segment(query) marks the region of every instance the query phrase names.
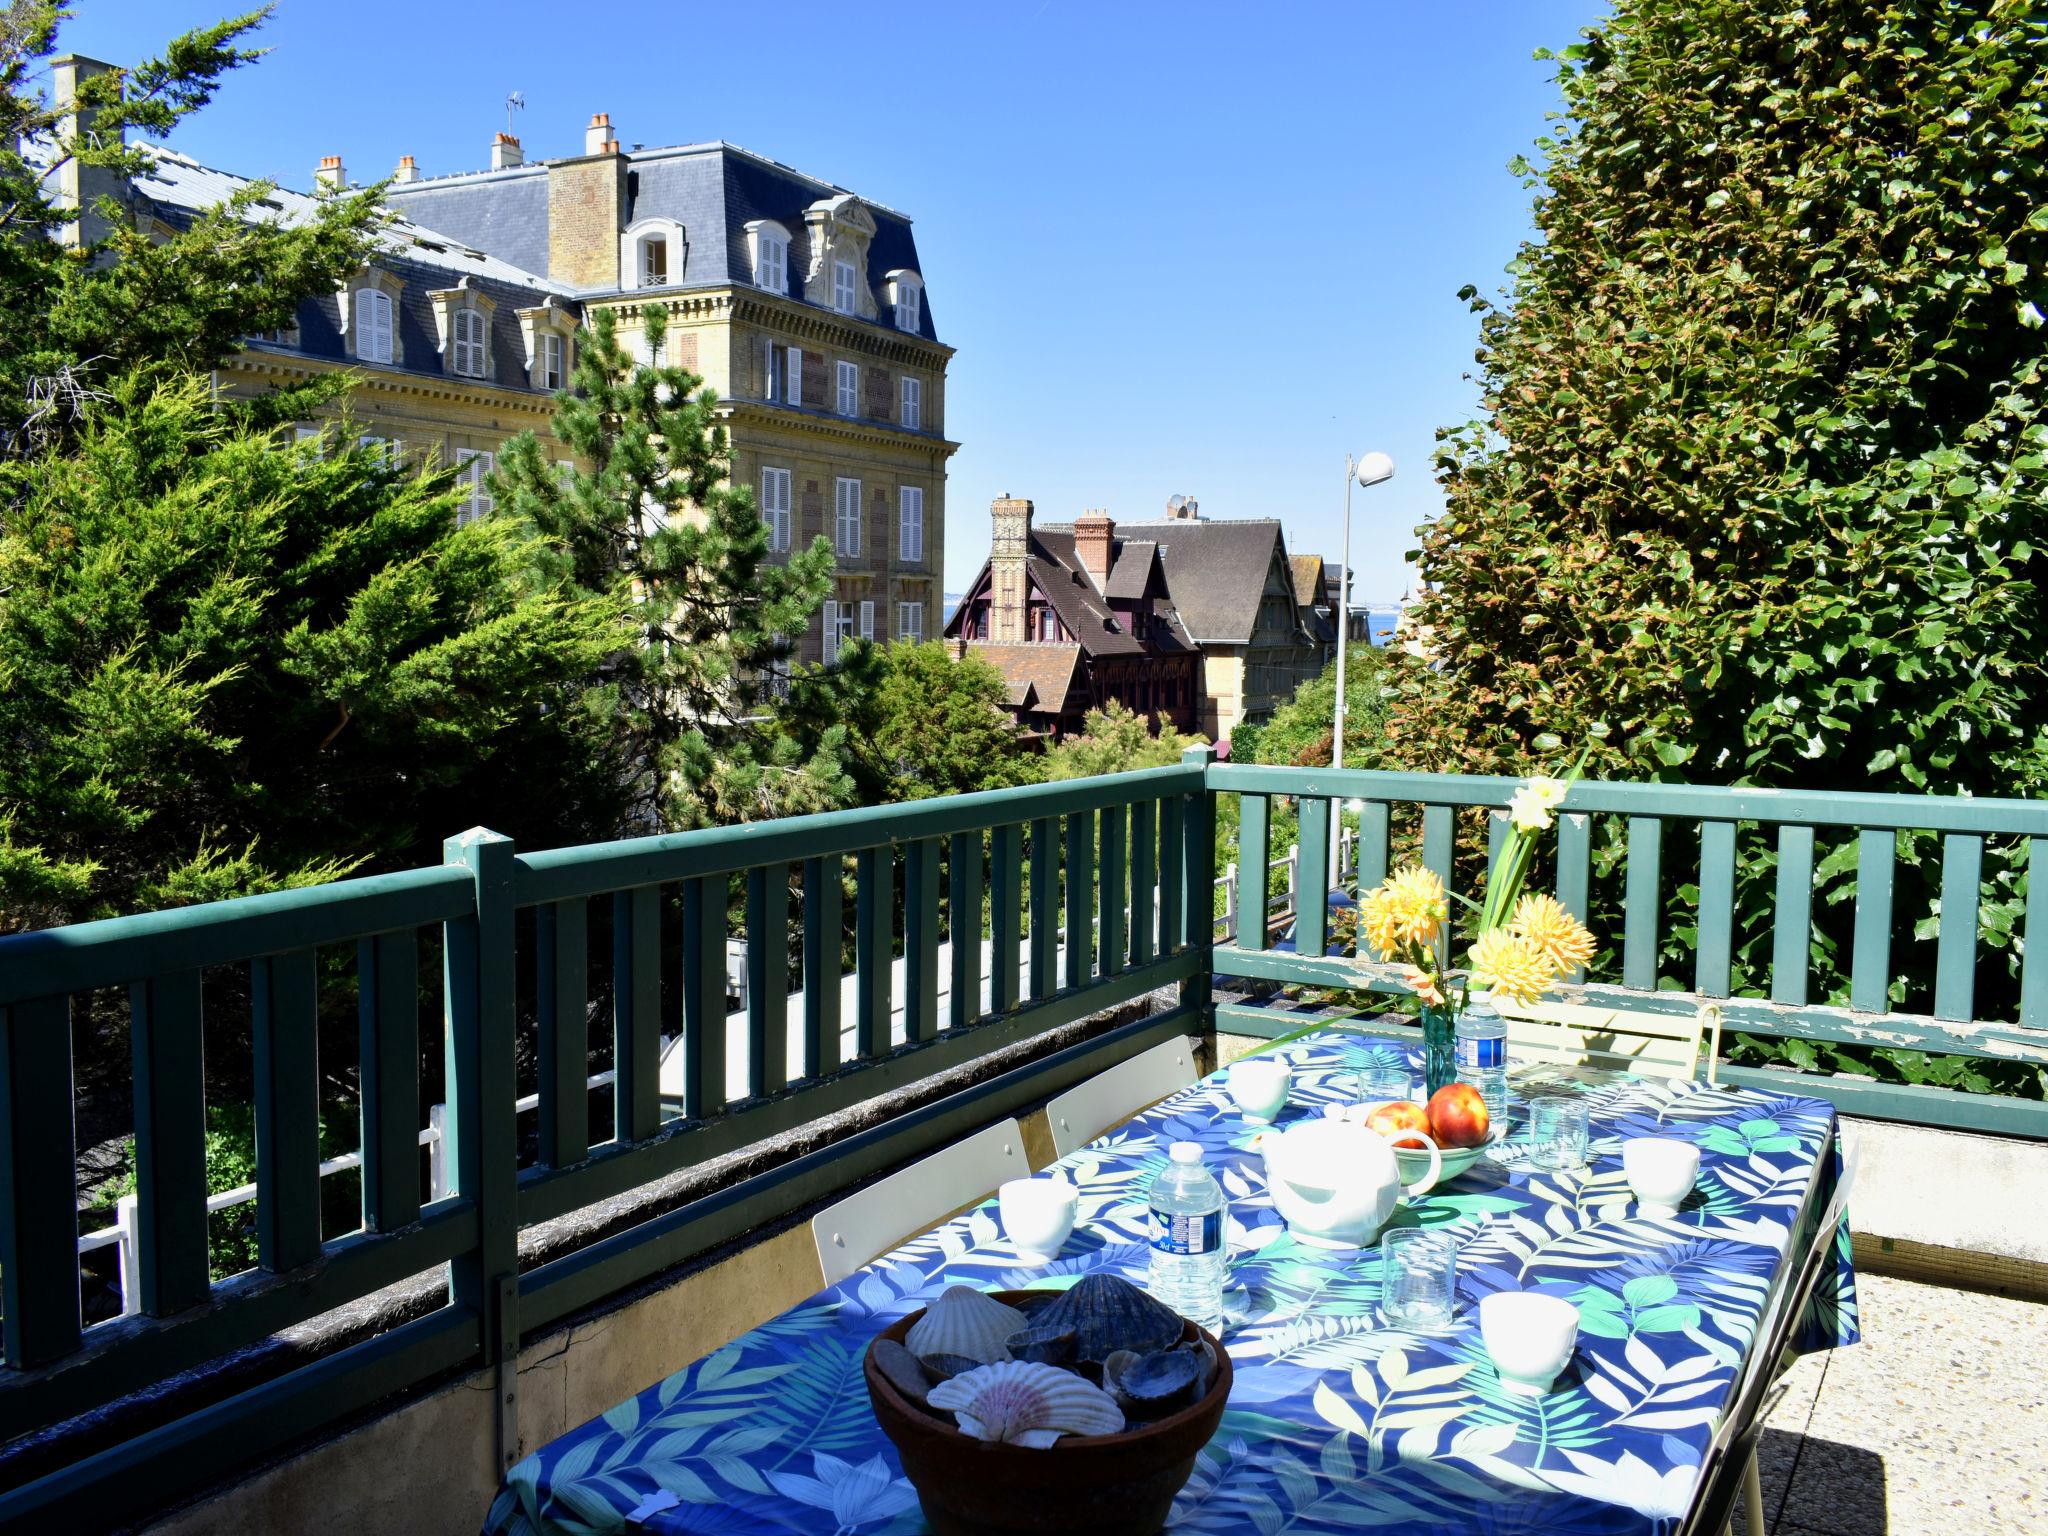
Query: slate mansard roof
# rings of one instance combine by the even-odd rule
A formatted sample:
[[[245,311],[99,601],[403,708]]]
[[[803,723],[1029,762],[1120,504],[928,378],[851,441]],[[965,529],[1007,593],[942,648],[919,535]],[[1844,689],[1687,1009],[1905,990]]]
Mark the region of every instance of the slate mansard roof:
[[[869,245],[867,280],[877,294],[891,271],[921,272],[908,216],[729,143],[714,142],[628,152],[626,227],[648,218],[672,218],[684,228],[686,247],[680,278],[662,291],[731,285],[754,286],[745,225],[756,220],[774,220],[790,232],[785,297],[801,301],[812,250],[804,212],[819,200],[853,195],[872,216],[877,229]],[[510,169],[457,174],[395,185],[386,192],[389,202],[412,220],[534,271],[547,271],[549,251],[548,163],[537,162]],[[918,336],[937,340],[928,297],[920,307]]]
[[[1172,604],[1184,633],[1193,644],[1248,644],[1257,626],[1259,610],[1277,548],[1284,556],[1280,523],[1275,519],[1174,520],[1115,523],[1116,556],[1107,582],[1115,596],[1125,558],[1150,559],[1153,546],[1163,567]],[[1034,539],[1061,540],[1071,563],[1072,525],[1034,527]]]
[[[347,363],[360,368],[449,377],[531,391],[525,340],[515,311],[540,305],[551,297],[568,301],[574,291],[508,261],[398,217],[381,232],[371,265],[400,279],[404,286],[395,319],[401,364],[379,365],[350,357],[343,342],[339,293],[316,295],[300,301],[297,346],[252,342],[252,350],[298,353]],[[147,146],[152,166],[132,183],[138,200],[168,223],[182,225],[250,187],[249,179],[201,165],[187,156],[159,146]],[[490,377],[480,380],[445,370],[429,292],[456,287],[466,278],[471,288],[495,301],[490,340]],[[269,216],[288,226],[309,223],[319,205],[315,198],[276,187],[262,199]]]

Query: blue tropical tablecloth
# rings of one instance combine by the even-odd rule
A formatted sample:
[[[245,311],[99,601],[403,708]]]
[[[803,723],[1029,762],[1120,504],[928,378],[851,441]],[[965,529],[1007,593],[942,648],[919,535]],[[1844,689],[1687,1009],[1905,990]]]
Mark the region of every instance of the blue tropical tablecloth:
[[[1548,1173],[1527,1162],[1518,1111],[1507,1143],[1461,1178],[1405,1206],[1398,1220],[1445,1227],[1460,1235],[1458,1316],[1447,1333],[1426,1336],[1385,1327],[1378,1315],[1379,1257],[1297,1244],[1269,1203],[1262,1162],[1219,1074],[1138,1117],[1058,1164],[1080,1189],[1077,1231],[1052,1267],[1022,1268],[989,1203],[934,1230],[515,1464],[485,1521],[486,1536],[616,1532],[635,1509],[650,1533],[829,1532],[839,1536],[906,1536],[926,1530],[913,1491],[872,1415],[862,1376],[862,1355],[874,1332],[958,1282],[987,1289],[1066,1284],[1097,1268],[1145,1280],[1147,1189],[1173,1140],[1199,1141],[1231,1200],[1232,1278],[1224,1337],[1237,1372],[1227,1414],[1177,1501],[1167,1530],[1178,1533],[1542,1532],[1660,1536],[1682,1515],[1733,1378],[1817,1176],[1825,1197],[1838,1171],[1833,1108],[1823,1101],[1631,1079],[1591,1086],[1592,1160],[1583,1174]],[[1552,1393],[1537,1399],[1504,1393],[1478,1336],[1476,1300],[1503,1287],[1551,1289],[1577,1303],[1583,1321],[1575,1359]],[[1620,1171],[1621,1140],[1646,1134],[1692,1138],[1703,1150],[1698,1190],[1675,1219],[1642,1219]],[[1345,1079],[1390,1044],[1330,1031],[1284,1046],[1296,1083],[1283,1123],[1343,1097]],[[1858,1331],[1845,1227],[1804,1322],[1807,1348],[1852,1342]]]

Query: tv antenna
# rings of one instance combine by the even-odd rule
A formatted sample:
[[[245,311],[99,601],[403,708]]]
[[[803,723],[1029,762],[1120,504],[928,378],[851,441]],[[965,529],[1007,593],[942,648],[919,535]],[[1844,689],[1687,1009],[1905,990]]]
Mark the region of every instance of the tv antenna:
[[[514,110],[525,110],[526,104],[523,92],[515,90],[509,93],[505,100],[507,126],[506,131],[509,137],[512,129]]]

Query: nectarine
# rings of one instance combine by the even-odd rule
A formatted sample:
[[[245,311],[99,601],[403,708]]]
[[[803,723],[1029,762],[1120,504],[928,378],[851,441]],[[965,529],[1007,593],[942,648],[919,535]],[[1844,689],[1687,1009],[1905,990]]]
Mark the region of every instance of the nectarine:
[[[1382,1135],[1395,1145],[1400,1145],[1415,1133],[1429,1134],[1430,1128],[1427,1112],[1422,1105],[1406,1100],[1386,1103],[1374,1109],[1367,1119],[1367,1127]],[[1421,1147],[1423,1142],[1409,1140],[1407,1144]]]
[[[1454,1082],[1439,1089],[1429,1100],[1426,1112],[1431,1133],[1442,1147],[1475,1147],[1484,1144],[1490,1131],[1490,1117],[1485,1100],[1477,1088],[1465,1082]]]

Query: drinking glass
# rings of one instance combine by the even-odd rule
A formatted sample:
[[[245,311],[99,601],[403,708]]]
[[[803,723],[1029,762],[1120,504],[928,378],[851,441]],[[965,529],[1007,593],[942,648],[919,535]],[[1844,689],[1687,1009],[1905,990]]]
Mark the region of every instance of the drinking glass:
[[[1586,1100],[1575,1096],[1545,1096],[1529,1101],[1531,1160],[1540,1167],[1555,1171],[1575,1171],[1585,1167],[1589,1138],[1589,1115]]]
[[[1412,1331],[1433,1331],[1448,1327],[1452,1319],[1458,1243],[1443,1233],[1419,1228],[1397,1228],[1386,1231],[1381,1238],[1382,1281],[1381,1308],[1388,1325]]]
[[[1405,1063],[1376,1061],[1355,1074],[1353,1085],[1354,1102],[1367,1106],[1409,1099],[1412,1081]]]

